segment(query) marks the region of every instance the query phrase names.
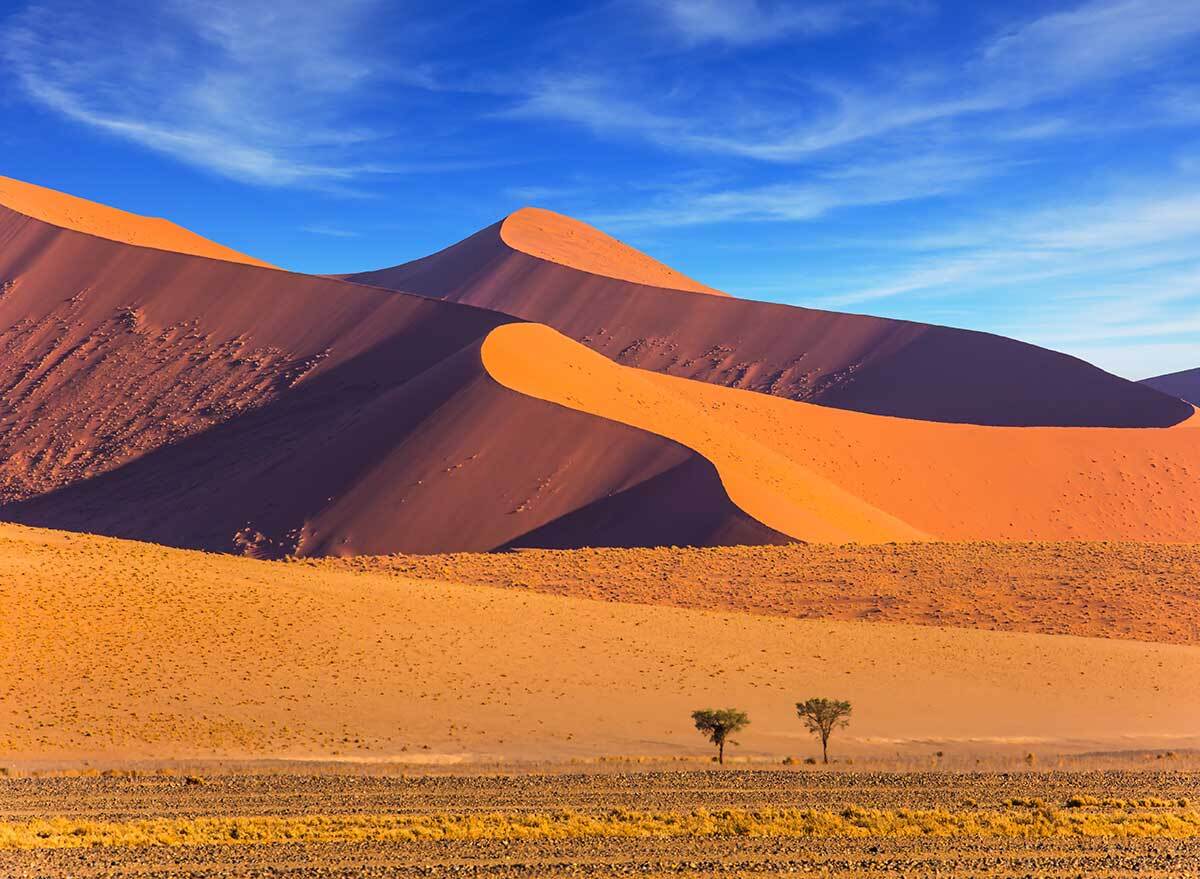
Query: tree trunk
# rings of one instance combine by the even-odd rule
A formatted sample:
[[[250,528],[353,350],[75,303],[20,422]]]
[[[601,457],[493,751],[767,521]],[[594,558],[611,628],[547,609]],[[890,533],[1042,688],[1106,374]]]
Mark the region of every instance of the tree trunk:
[[[723,766],[723,761],[724,741],[719,742],[719,764]]]
[[[828,764],[827,743],[827,738],[823,737],[822,739],[823,755],[823,760],[824,764]]]

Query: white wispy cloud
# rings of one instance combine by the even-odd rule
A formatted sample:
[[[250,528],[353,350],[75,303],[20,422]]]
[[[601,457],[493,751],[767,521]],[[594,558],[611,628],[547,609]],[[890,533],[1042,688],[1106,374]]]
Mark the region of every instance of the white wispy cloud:
[[[875,278],[841,293],[815,298],[805,303],[827,308],[854,308],[902,299],[922,302],[926,311],[935,302],[951,301],[980,308],[1002,293],[1004,307],[987,309],[986,329],[1056,349],[1070,351],[1119,374],[1139,378],[1200,362],[1200,346],[1194,342],[1200,331],[1200,188],[1163,194],[1126,193],[1090,203],[1052,206],[935,235],[893,240],[901,263],[873,268]]]
[[[653,78],[646,84],[618,76],[548,70],[531,79],[511,115],[552,119],[584,126],[600,133],[638,137],[668,149],[705,152],[782,163],[805,161],[820,153],[888,135],[938,128],[937,137],[955,136],[952,128],[966,118],[1017,112],[1052,99],[1150,67],[1200,35],[1200,0],[1099,0],[1018,24],[977,47],[959,66],[923,65],[918,71],[891,70],[883,81],[848,83],[824,78],[795,81],[791,76],[759,92],[742,88],[726,99],[685,91],[682,98]],[[732,44],[750,44],[768,33],[779,39],[804,28],[771,25],[772,16],[784,16],[783,7],[766,8],[748,0],[684,0],[661,7],[697,42],[716,38]],[[1064,121],[1044,117],[1032,125],[1004,123],[1002,132],[1014,137],[1047,137],[1070,128]],[[1157,108],[1163,120],[1189,106],[1189,98],[1180,92]],[[851,14],[832,5],[812,13],[831,28]],[[1142,113],[1141,124],[1150,122],[1150,114]]]
[[[360,94],[377,73],[358,46],[358,30],[375,5],[374,0],[347,0],[283,6],[223,0],[168,0],[135,16],[114,15],[106,4],[53,1],[28,8],[5,31],[3,55],[25,95],[70,119],[188,163],[242,181],[273,185],[316,184],[335,187],[362,175],[388,170],[378,164],[349,158],[352,147],[376,140],[380,133],[348,122],[343,106]]]
[[[760,0],[658,0],[645,3],[648,9],[659,16],[688,44],[721,43],[740,45],[779,40],[794,34],[820,34],[835,30],[852,20],[850,9],[847,5],[771,3]]]
[[[1200,189],[1156,196],[1124,195],[1083,205],[1044,206],[1032,212],[909,240],[893,238],[892,245],[928,253],[910,271],[890,271],[887,281],[823,299],[820,304],[830,307],[854,305],[904,294],[948,289],[970,277],[972,288],[1015,287],[1034,282],[1107,273],[1111,276],[1171,268],[1200,259]],[[1186,272],[1155,279],[1155,292],[1152,296],[1143,283],[1135,292],[1113,281],[1085,295],[1142,303],[1162,303],[1195,297],[1200,305],[1200,273]]]
[[[634,209],[600,214],[594,220],[604,225],[625,228],[656,226],[683,226],[722,222],[771,222],[812,220],[839,209],[901,202],[953,192],[995,171],[994,162],[969,155],[930,154],[919,157],[837,164],[812,169],[802,181],[748,187],[702,188],[686,185],[667,189],[648,204]]]
[[[324,237],[341,238],[354,238],[359,236],[358,232],[333,225],[327,224],[310,224],[302,227],[302,231],[315,235]]]

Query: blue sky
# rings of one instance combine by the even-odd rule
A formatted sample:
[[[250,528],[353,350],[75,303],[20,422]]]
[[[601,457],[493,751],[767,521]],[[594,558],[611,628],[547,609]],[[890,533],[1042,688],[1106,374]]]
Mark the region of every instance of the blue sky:
[[[881,0],[781,3],[766,0],[614,0],[606,3],[378,2],[359,0],[289,4],[187,0],[140,3],[45,2],[0,5],[0,146],[4,173],[132,210],[167,217],[224,243],[301,272],[343,272],[394,264],[440,248],[528,203],[585,219],[707,283],[747,297],[944,323],[998,332],[1082,356],[1116,373],[1136,378],[1200,365],[1200,0],[1098,0],[1062,3]]]

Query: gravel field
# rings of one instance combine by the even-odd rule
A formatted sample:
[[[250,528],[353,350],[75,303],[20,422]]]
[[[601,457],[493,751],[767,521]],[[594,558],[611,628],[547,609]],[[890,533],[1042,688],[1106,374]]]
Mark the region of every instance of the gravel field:
[[[1095,798],[1094,808],[1157,811],[1200,796],[1200,773],[1189,771],[1052,771],[996,773],[923,773],[741,769],[720,771],[611,771],[483,775],[442,774],[409,776],[347,775],[222,774],[203,778],[166,775],[8,778],[0,780],[0,822],[59,816],[100,820],[189,816],[505,812],[569,809],[592,814],[620,808],[687,811],[700,808],[937,809],[993,811],[1065,806],[1069,797]],[[1109,877],[1200,875],[1200,845],[1193,839],[1139,838],[1054,838],[1029,840],[965,837],[774,838],[774,837],[437,840],[410,842],[284,843],[205,846],[0,851],[0,877],[208,876],[239,877],[476,876],[684,876],[723,875]]]

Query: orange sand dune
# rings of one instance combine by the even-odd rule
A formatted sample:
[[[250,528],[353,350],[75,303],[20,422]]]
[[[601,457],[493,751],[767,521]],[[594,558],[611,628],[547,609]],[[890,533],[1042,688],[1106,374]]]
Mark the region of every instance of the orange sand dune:
[[[931,423],[848,412],[619,366],[539,324],[512,324],[494,330],[483,345],[484,364],[497,380],[516,391],[657,433],[689,446],[713,462],[730,497],[747,514],[775,530],[801,540],[890,541],[932,536],[948,539],[1100,539],[1200,541],[1200,450],[1190,429],[1006,428]]]
[[[508,246],[534,257],[596,275],[662,288],[725,296],[729,295],[699,283],[591,226],[545,209],[525,207],[509,215],[500,225],[499,235]]]
[[[617,754],[709,755],[710,749],[691,727],[689,711],[708,705],[735,705],[749,712],[753,724],[738,737],[737,755],[812,755],[816,744],[795,719],[794,702],[818,693],[852,700],[855,720],[836,740],[836,754],[849,755],[1012,753],[1200,746],[1200,648],[1073,637],[946,629],[877,623],[831,622],[598,602],[512,590],[336,571],[300,563],[263,562],[93,537],[0,526],[0,687],[0,747],[5,764],[88,760],[101,767],[126,760],[213,757],[326,757],[439,761],[484,758],[547,760]]]
[[[140,216],[53,190],[0,176],[0,205],[18,213],[62,228],[132,245],[263,267],[274,268],[269,264],[206,239],[162,218]]]
[[[490,332],[482,348],[483,363],[494,379],[513,390],[655,433],[694,449],[714,464],[730,499],[751,517],[776,531],[798,539],[829,542],[919,539],[926,535],[863,501],[801,465],[785,458],[747,432],[728,429],[719,417],[704,417],[690,395],[708,386],[688,380],[678,380],[685,390],[678,394],[658,380],[663,376],[618,365],[542,324],[516,324]],[[749,397],[751,406],[760,395],[734,390],[733,394]]]
[[[696,401],[703,417],[719,417],[725,425],[754,437],[792,462],[808,468],[857,497],[924,532],[945,539],[1071,539],[1194,542],[1200,540],[1200,448],[1194,432],[1200,420],[1196,415],[1172,429],[1068,428],[1011,428],[940,424],[860,414],[787,401],[662,376],[655,380]]]

